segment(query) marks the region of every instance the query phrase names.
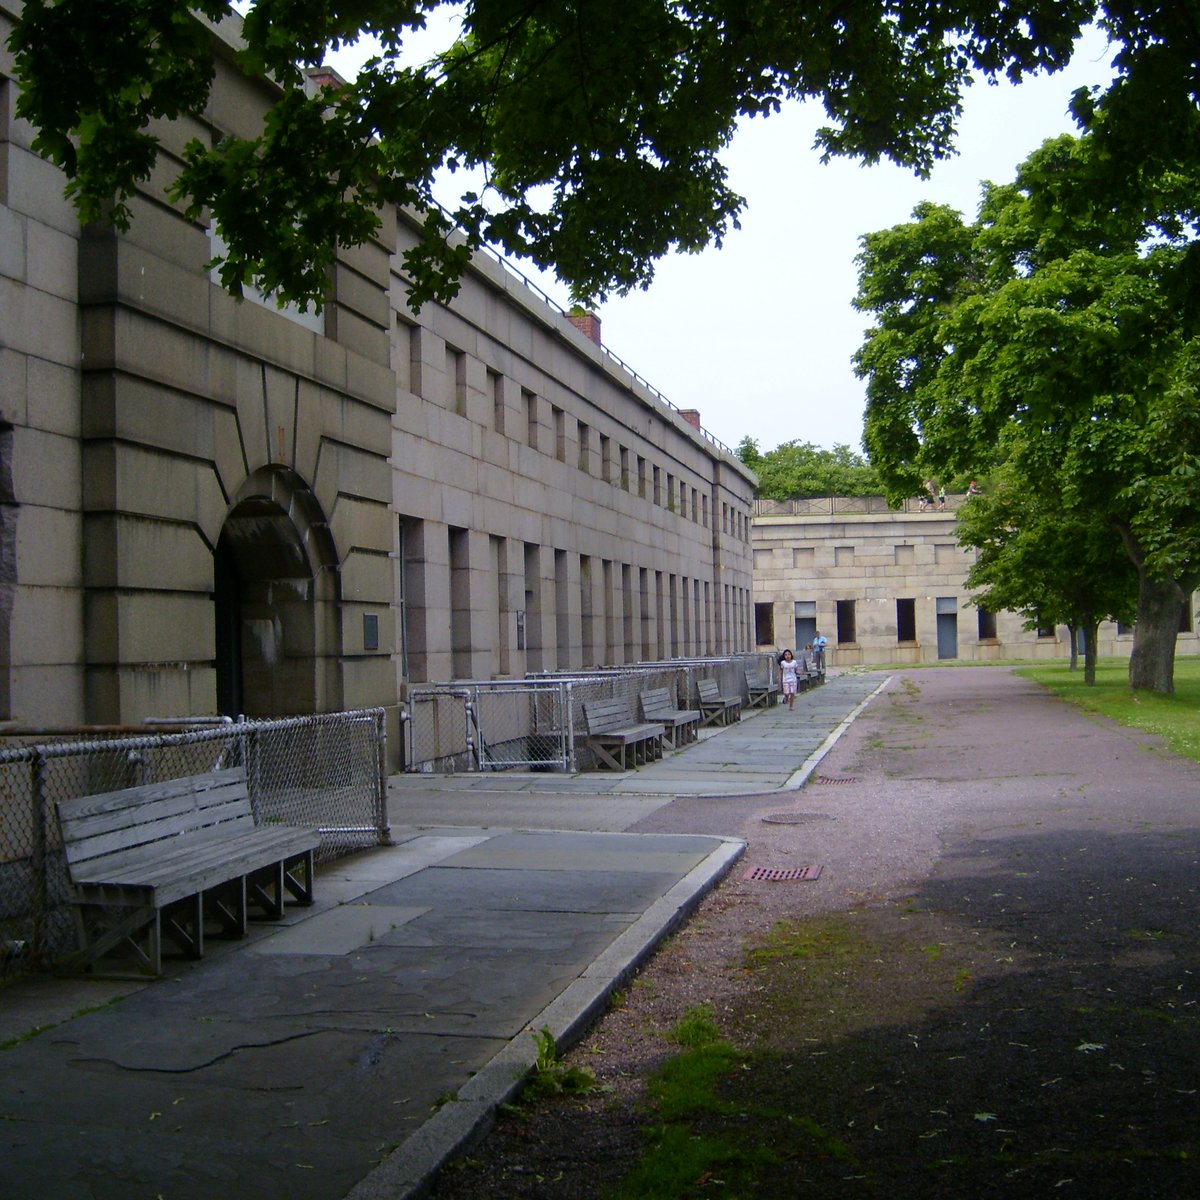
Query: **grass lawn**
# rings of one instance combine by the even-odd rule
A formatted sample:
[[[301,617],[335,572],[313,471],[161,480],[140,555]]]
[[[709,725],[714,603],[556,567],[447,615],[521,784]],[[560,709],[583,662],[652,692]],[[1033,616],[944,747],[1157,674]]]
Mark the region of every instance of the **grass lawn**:
[[[1174,676],[1175,694],[1169,697],[1131,691],[1128,685],[1128,661],[1124,659],[1103,659],[1097,664],[1096,685],[1090,688],[1084,686],[1082,662],[1075,672],[1070,671],[1065,661],[1018,668],[1016,673],[1040,683],[1079,708],[1111,718],[1121,724],[1161,736],[1171,751],[1200,762],[1200,658],[1180,657],[1175,660]]]

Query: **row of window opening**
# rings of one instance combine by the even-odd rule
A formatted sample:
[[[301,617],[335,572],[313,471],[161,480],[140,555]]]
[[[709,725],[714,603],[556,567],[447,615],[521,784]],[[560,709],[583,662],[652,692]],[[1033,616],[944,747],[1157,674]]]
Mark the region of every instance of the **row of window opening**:
[[[545,407],[535,391],[522,387],[520,391],[524,439],[531,448],[553,453],[558,461],[567,462],[573,455],[578,469],[709,529],[712,519],[709,494],[668,472],[581,421],[573,420],[563,408],[550,403],[548,427],[543,425]],[[446,378],[452,393],[452,408],[459,416],[468,416],[469,386],[467,353],[446,342]],[[487,392],[492,405],[492,425],[501,435],[514,436],[517,431],[508,429],[513,417],[508,401],[510,383],[503,374],[485,366]],[[720,517],[721,531],[745,542],[750,537],[750,513],[722,501]],[[414,334],[420,327],[400,324],[400,333],[408,332],[411,342],[408,355],[396,355],[401,364],[408,358],[409,374],[400,381],[406,389],[424,395],[412,366],[412,356],[418,353],[419,340]]]

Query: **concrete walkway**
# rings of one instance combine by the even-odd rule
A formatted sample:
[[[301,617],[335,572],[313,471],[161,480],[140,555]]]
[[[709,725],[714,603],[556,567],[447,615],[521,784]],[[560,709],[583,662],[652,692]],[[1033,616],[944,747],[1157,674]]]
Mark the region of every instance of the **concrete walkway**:
[[[127,1200],[131,1198],[328,1200],[405,1197],[421,1187],[446,1157],[486,1126],[495,1107],[511,1096],[537,1053],[532,1034],[546,1026],[561,1043],[580,1036],[635,968],[737,862],[745,843],[715,835],[622,832],[678,798],[768,793],[797,787],[886,677],[846,673],[799,697],[794,712],[778,706],[704,735],[700,742],[629,774],[408,776],[392,779],[389,800],[395,843],[333,864],[317,874],[317,903],[234,944],[215,943],[202,963],[176,962],[159,982],[30,978],[0,989],[0,1119],[0,1194],[12,1200]]]

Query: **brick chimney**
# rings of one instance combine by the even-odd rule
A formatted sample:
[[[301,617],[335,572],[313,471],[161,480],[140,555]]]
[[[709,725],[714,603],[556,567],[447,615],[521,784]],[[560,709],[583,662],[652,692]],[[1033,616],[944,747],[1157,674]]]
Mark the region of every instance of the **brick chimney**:
[[[346,80],[330,66],[319,66],[306,68],[304,72],[310,88],[309,94],[315,94],[316,91],[344,86]]]
[[[592,312],[572,312],[567,314],[567,318],[573,325],[598,346],[602,345],[601,338],[601,321],[598,315]]]
[[[690,425],[697,430],[701,430],[701,422],[699,410],[693,409],[687,410],[680,410],[679,415]]]

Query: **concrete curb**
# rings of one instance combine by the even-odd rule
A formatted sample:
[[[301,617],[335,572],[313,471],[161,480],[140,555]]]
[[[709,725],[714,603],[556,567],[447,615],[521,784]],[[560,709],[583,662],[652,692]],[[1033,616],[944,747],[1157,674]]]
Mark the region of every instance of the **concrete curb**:
[[[672,932],[688,918],[706,894],[728,874],[747,849],[745,841],[728,838],[644,912],[588,968],[480,1070],[462,1088],[392,1154],[345,1194],[344,1200],[410,1200],[427,1191],[441,1167],[482,1139],[493,1126],[497,1109],[514,1098],[537,1060],[533,1034],[546,1026],[562,1050],[577,1042],[603,1013],[611,997]]]
[[[784,791],[800,789],[822,760],[861,713],[890,683],[893,677],[889,675],[884,678],[880,685],[861,701],[826,738],[822,743],[784,784],[780,790]]]

